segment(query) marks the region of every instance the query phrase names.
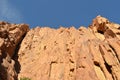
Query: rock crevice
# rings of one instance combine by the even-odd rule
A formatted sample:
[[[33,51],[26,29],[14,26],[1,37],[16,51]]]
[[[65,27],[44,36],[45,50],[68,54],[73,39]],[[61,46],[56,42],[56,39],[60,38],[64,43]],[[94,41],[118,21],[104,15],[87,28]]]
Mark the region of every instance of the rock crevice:
[[[17,24],[19,25],[15,24],[11,24],[6,22],[0,22],[0,80],[17,80],[18,75],[17,74],[14,65],[15,67],[15,63],[16,63],[13,59],[13,57],[15,53],[15,49],[16,49],[19,42],[23,39],[23,35],[25,35],[29,29],[28,26],[29,25],[23,24]]]

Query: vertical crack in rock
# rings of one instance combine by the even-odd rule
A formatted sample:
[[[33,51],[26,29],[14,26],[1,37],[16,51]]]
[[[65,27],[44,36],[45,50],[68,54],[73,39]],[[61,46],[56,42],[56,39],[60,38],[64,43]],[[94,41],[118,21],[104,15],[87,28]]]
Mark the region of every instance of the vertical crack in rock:
[[[113,40],[108,40],[109,45],[114,52],[116,57],[117,57],[117,58],[120,64],[120,50],[119,46],[120,48],[119,42],[120,42],[117,38],[117,40],[111,39]]]
[[[113,80],[114,80],[112,73],[112,69],[111,71],[112,66],[108,65],[108,64],[105,59],[105,55],[106,55],[105,51],[104,46],[100,44],[100,51],[104,60],[104,64],[107,70],[108,73],[109,71],[109,73],[112,77]],[[107,73],[106,75],[105,73],[107,80],[109,78]],[[107,54],[108,54],[108,53],[107,52]]]
[[[112,76],[113,80],[119,80],[120,78],[119,76],[120,72],[120,67],[119,63],[116,58],[116,56],[114,56],[111,52],[107,52],[109,51],[105,49],[109,48],[111,48],[106,46],[108,45],[100,45],[100,50],[102,54],[103,52],[103,55],[102,55],[104,59],[104,63],[105,61],[104,65],[105,63],[106,68],[108,71]]]
[[[18,44],[21,40],[23,35],[27,33],[28,29],[28,25],[24,24],[12,24],[5,22],[0,22],[0,78],[3,80],[17,80],[17,73],[16,73],[14,65],[15,65],[15,61],[12,59],[15,52],[15,50]]]
[[[15,66],[15,72],[16,70],[17,74],[20,72],[20,68],[21,66],[18,60],[18,56],[19,58],[18,53],[20,46],[20,45],[26,34],[25,34],[23,35],[22,36],[20,42],[17,44],[15,49],[14,54],[12,58],[15,62],[14,68]]]
[[[112,50],[114,51],[116,59],[117,58],[119,62],[120,64],[120,60],[118,55],[115,49],[110,45],[109,45]]]
[[[105,61],[104,65],[105,63],[106,68],[111,75],[112,71],[112,69],[111,71],[112,66],[107,64]]]

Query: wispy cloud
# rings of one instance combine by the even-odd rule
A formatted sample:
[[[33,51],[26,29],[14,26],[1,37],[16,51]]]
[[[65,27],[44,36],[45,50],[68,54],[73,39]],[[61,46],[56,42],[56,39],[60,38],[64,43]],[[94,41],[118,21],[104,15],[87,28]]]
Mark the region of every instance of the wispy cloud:
[[[18,9],[16,9],[14,5],[13,5],[8,1],[12,1],[10,0],[0,0],[0,21],[7,21],[17,23],[24,21],[23,20],[22,16]]]

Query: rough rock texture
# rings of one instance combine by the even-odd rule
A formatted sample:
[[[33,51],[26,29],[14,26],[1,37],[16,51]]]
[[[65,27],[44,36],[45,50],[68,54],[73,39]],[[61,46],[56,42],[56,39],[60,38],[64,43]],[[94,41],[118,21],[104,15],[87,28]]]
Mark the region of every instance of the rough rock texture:
[[[77,29],[73,27],[67,28],[61,27],[58,29],[53,29],[48,27],[40,28],[42,27],[37,27],[33,29],[29,30],[29,29],[28,25],[24,24],[12,24],[5,22],[0,22],[0,80],[19,80],[23,79],[28,78],[31,80],[120,80],[120,25],[111,22],[105,18],[100,16],[97,16],[93,21],[91,25],[87,28],[83,27],[81,27]]]
[[[64,28],[62,27],[58,29],[53,29],[46,27],[42,28],[38,27],[35,28],[30,30],[25,37],[20,45],[20,50],[19,48],[18,54],[19,58],[18,59],[20,66],[19,78],[21,78],[26,77],[31,79],[32,80],[120,80],[120,25],[108,21],[107,19],[100,16],[97,16],[93,21],[91,25],[87,28],[83,27],[81,27],[77,29],[73,27],[68,28]]]
[[[17,46],[23,38],[24,36],[27,32],[29,30],[28,25],[24,24],[17,24],[19,25],[14,24],[10,24],[6,22],[0,22],[0,80],[17,80],[17,75],[15,67],[14,67],[16,63],[15,62],[12,58],[13,58],[14,54],[15,52],[16,54],[16,50]]]

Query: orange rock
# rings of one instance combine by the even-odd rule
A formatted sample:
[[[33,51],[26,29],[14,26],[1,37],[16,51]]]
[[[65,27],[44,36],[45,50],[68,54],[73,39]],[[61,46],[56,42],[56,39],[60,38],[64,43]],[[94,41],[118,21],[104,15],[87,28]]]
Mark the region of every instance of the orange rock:
[[[15,70],[15,61],[12,59],[15,53],[17,53],[17,49],[18,45],[21,41],[25,35],[28,30],[29,30],[28,25],[24,24],[19,24],[19,25],[7,23],[8,22],[0,22],[0,80],[16,80],[17,78],[17,74]]]
[[[32,80],[120,80],[120,25],[111,22],[107,19],[103,17],[99,16],[97,16],[93,21],[91,25],[87,28],[83,27],[81,27],[77,29],[73,27],[67,28],[61,27],[58,29],[54,29],[47,27],[37,27],[32,29],[28,31],[28,27],[24,28],[23,26],[28,26],[26,25],[15,25],[20,27],[16,28],[14,24],[9,24],[13,26],[9,30],[5,24],[9,25],[4,22],[0,24],[4,25],[4,28],[0,32],[4,34],[0,34],[0,59],[3,59],[1,64],[5,66],[1,68],[9,67],[11,70],[11,72],[5,74],[14,75],[14,74],[18,75],[18,79],[23,78],[28,78]],[[9,56],[2,58],[1,54],[3,54],[2,50],[4,49],[6,48],[5,52],[6,51],[8,51]],[[11,45],[10,41],[15,41],[14,49]],[[11,38],[9,42],[5,42],[7,37]],[[15,56],[12,56],[15,54],[13,53],[16,48],[18,49]],[[15,46],[23,39],[21,43],[20,42],[19,46]],[[12,60],[11,64],[7,61]],[[16,63],[15,69],[14,71],[14,66]],[[19,37],[18,34],[22,34]],[[23,38],[22,35],[26,35]],[[8,47],[10,49],[7,49],[7,45]],[[10,58],[13,57],[13,60]],[[1,74],[0,77],[1,79]]]
[[[105,18],[101,17],[102,16],[97,16],[93,21],[93,22],[89,28],[81,27],[78,29],[73,28],[75,27],[65,28],[62,27],[58,29],[52,29],[47,27],[41,28],[36,27],[38,28],[31,29],[23,40],[20,48],[18,53],[19,57],[19,61],[21,65],[21,69],[19,74],[19,78],[23,77],[27,77],[32,79],[33,80],[119,80],[120,73],[119,68],[120,70],[119,59],[119,49],[120,47],[118,43],[119,41],[119,35],[116,33],[119,32],[119,25],[117,24],[112,23]],[[117,42],[110,42],[112,41],[116,40],[115,41]]]

